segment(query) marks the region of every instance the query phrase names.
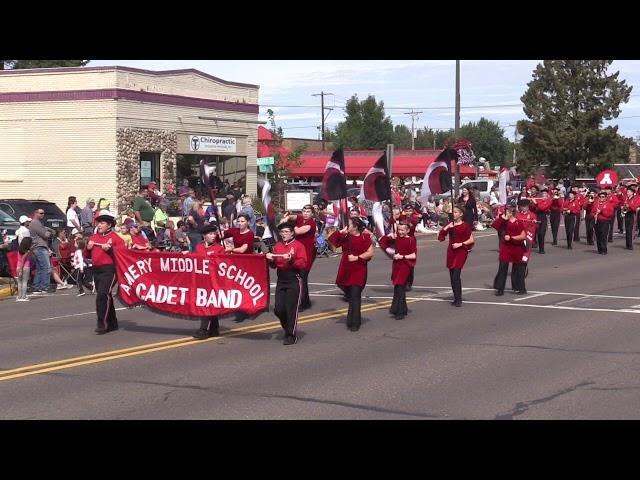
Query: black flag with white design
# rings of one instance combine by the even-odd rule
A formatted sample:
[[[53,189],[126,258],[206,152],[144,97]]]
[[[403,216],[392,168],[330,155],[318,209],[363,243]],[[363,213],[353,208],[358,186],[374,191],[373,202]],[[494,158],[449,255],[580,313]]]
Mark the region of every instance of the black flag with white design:
[[[364,179],[361,194],[365,199],[374,202],[380,202],[391,199],[391,192],[386,152],[385,152],[368,171]]]
[[[345,172],[345,165],[343,149],[339,149],[334,151],[330,160],[328,161],[324,172],[320,197],[328,201],[340,199],[347,197],[347,192]]]

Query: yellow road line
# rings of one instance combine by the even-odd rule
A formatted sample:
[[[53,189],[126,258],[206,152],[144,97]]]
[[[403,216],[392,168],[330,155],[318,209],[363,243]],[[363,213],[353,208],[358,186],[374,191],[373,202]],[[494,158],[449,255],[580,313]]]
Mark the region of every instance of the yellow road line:
[[[254,333],[281,328],[279,321],[250,326],[241,327],[230,330],[223,335],[202,341],[196,340],[191,337],[185,337],[168,341],[144,345],[67,359],[22,367],[10,370],[0,371],[0,381],[19,378],[108,361],[181,347],[197,345],[227,337],[240,336],[247,333]],[[347,313],[347,308],[300,317],[299,324],[305,324],[336,317]],[[360,311],[364,312],[386,308],[392,304],[389,300],[362,307]],[[408,304],[418,300],[407,300]]]

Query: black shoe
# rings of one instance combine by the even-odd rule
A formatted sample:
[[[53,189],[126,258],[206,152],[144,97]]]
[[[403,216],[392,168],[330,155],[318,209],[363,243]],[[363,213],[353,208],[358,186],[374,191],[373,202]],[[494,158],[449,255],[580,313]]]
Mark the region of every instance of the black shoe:
[[[412,285],[408,285],[406,289],[406,292],[410,292],[412,289]]]
[[[117,326],[111,326],[107,327],[106,331],[108,332],[115,331],[119,329],[120,328],[116,325]]]
[[[527,290],[518,290],[514,292],[516,293],[514,294],[521,295],[527,294]]]
[[[541,254],[545,254],[545,251],[543,250],[539,250],[539,252],[537,253]]]
[[[607,255],[607,253],[609,252],[605,251],[601,254],[606,255]]]
[[[194,335],[193,334],[193,338],[200,340],[203,340],[208,338],[209,337],[208,332],[206,329],[198,329]]]
[[[572,249],[572,246],[570,245],[566,248],[571,249]]]
[[[633,247],[625,247],[625,249],[629,250],[633,250]]]
[[[94,331],[96,334],[101,335],[108,333],[109,330],[106,328],[96,328]]]
[[[218,328],[208,329],[208,337],[219,337],[220,335],[219,330]]]
[[[296,336],[292,336],[288,335],[284,337],[283,345],[291,345],[296,343],[297,342],[297,338]]]
[[[462,300],[457,300],[452,304],[456,307],[461,307],[462,305]]]
[[[504,295],[504,291],[500,290],[498,290],[495,292],[495,296],[502,296]]]
[[[357,326],[353,325],[354,326],[349,326],[348,329],[353,332],[357,332],[360,328],[360,327],[358,324]]]
[[[344,295],[340,298],[344,301],[348,303],[351,301],[350,297],[349,297],[345,295]]]
[[[394,319],[397,320],[402,320],[407,316],[404,314],[396,314],[395,316],[394,314]]]

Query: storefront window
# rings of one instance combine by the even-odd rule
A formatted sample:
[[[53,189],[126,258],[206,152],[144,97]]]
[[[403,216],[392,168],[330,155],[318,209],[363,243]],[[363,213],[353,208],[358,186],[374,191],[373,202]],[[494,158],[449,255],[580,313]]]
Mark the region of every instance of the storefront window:
[[[151,181],[155,181],[159,186],[160,162],[160,153],[156,152],[140,152],[140,186],[146,188]]]
[[[184,180],[188,181],[189,186],[197,191],[205,191],[201,186],[199,167],[201,160],[204,159],[207,164],[216,168],[216,174],[226,186],[232,187],[237,187],[244,192],[246,189],[246,157],[233,157],[213,155],[204,155],[178,154],[176,159],[177,171],[177,181],[179,186],[183,185]]]

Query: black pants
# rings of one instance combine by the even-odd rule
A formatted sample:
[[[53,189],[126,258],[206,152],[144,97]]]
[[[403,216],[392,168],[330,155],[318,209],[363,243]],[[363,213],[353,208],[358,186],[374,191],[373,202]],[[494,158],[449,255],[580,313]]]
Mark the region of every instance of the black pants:
[[[629,249],[633,249],[633,242],[632,244],[633,236],[633,230],[635,217],[636,213],[629,211],[624,215],[624,226],[626,246]]]
[[[461,268],[455,268],[453,269],[449,269],[450,276],[450,280],[454,297],[454,302],[462,302],[461,294],[462,296]]]
[[[573,248],[572,247],[574,233],[574,229],[576,224],[576,214],[566,214],[564,218],[565,227],[567,243],[569,249]]]
[[[537,220],[540,222],[538,226],[537,237],[537,244],[540,252],[544,252],[544,245],[547,227],[547,215],[543,213],[537,213]]]
[[[513,290],[520,291],[526,290],[525,285],[525,274],[527,263],[523,263],[521,264],[512,264],[511,281]],[[504,291],[505,287],[509,264],[508,262],[500,262],[498,272],[494,280],[494,288],[500,292]]]
[[[614,223],[614,219],[612,218],[609,222],[608,238],[608,242],[613,242],[613,235]]]
[[[411,287],[414,281],[414,268],[411,268],[410,272],[407,279],[407,284],[406,284],[408,288],[412,288]]]
[[[408,314],[408,310],[406,300],[406,289],[407,285],[405,284],[403,285],[394,285],[394,294],[391,306],[389,312],[394,315],[402,315],[406,316]]]
[[[596,236],[597,248],[599,253],[607,253],[607,244],[609,229],[612,222],[608,221],[599,221],[595,223],[595,232]]]
[[[560,219],[561,215],[560,211],[551,211],[549,217],[551,229],[553,246],[557,244],[558,231],[560,224]]]
[[[581,220],[581,216],[579,213],[576,217],[576,224],[575,226],[573,239],[576,243],[580,240],[579,235]],[[585,223],[586,227],[588,224],[587,219],[588,221],[588,217],[586,217]]]
[[[279,319],[286,336],[295,336],[299,312],[301,304],[303,284],[302,275],[302,271],[288,270],[279,270],[277,272],[277,282],[275,294],[275,302],[274,313]]]
[[[339,287],[344,293],[349,300],[349,307],[346,321],[347,323],[347,327],[361,327],[361,298],[363,287],[357,286],[339,286]]]
[[[118,328],[118,322],[116,316],[112,291],[116,281],[115,267],[112,265],[103,265],[105,266],[94,267],[93,272],[96,291],[96,301],[97,327],[101,329],[106,328]]]
[[[217,316],[213,316],[209,317],[205,317],[201,318],[201,322],[200,329],[204,330],[213,331],[219,332],[219,320]]]
[[[308,282],[309,270],[300,270],[300,275],[302,282],[302,290],[301,292],[302,296],[301,305],[300,305],[302,309],[306,309],[311,307],[310,296],[309,298]]]
[[[77,284],[79,293],[84,293],[84,289],[85,275],[84,271],[82,271],[78,270],[77,280]]]
[[[594,239],[595,217],[588,214],[585,218],[586,236],[588,245],[593,245],[594,243]],[[574,235],[574,239],[575,241],[575,237]]]
[[[623,217],[622,210],[621,208],[617,208],[615,211],[616,214],[619,233],[624,233],[625,229],[625,221]]]

